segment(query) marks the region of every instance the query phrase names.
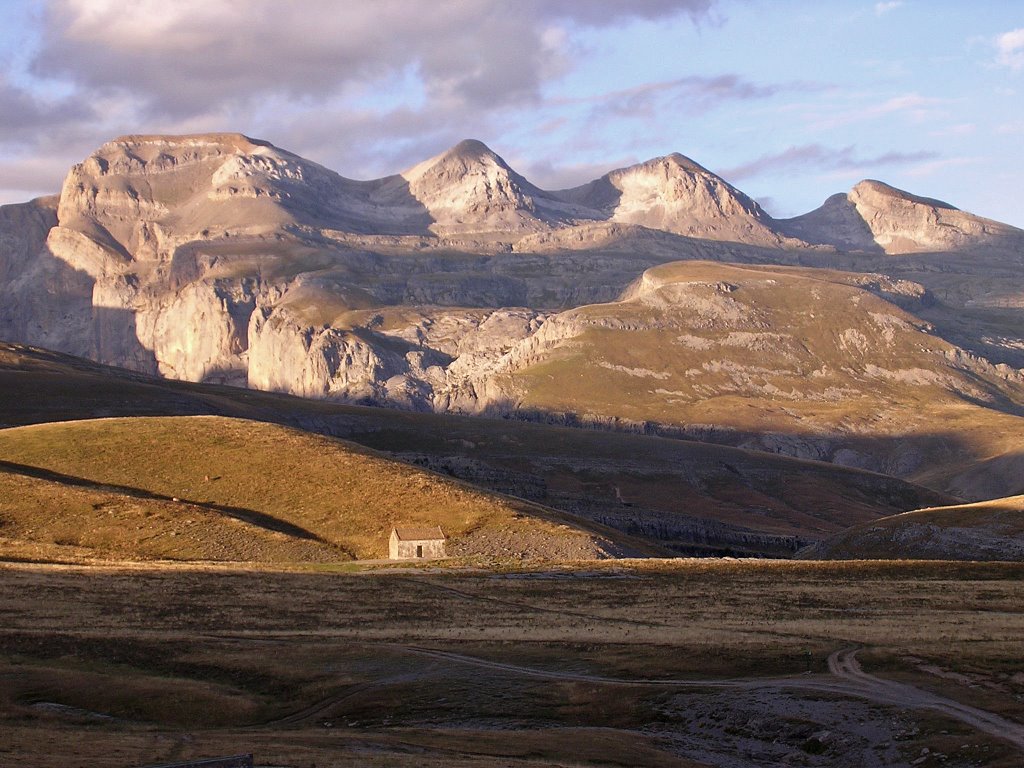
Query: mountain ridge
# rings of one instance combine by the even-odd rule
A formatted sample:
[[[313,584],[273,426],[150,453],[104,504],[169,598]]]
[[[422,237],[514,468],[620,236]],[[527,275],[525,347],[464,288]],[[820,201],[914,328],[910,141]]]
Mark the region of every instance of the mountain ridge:
[[[211,175],[212,199],[250,198],[291,199],[296,182],[304,182],[328,193],[319,213],[357,231],[375,226],[401,234],[425,234],[424,215],[433,220],[435,234],[496,231],[510,234],[587,221],[608,221],[640,225],[684,235],[780,247],[808,230],[799,224],[815,211],[790,219],[773,219],[752,199],[703,166],[678,152],[610,171],[599,178],[573,188],[550,191],[538,188],[480,140],[468,139],[398,174],[358,182],[264,141],[236,133],[209,133],[180,136],[125,135],[108,142],[70,172],[62,197],[69,201],[60,218],[69,220],[76,212],[72,206],[90,208],[90,202],[74,195],[88,186],[80,176],[124,174],[143,169],[167,171],[180,164],[200,164],[213,158],[225,161]],[[928,215],[939,209],[958,222],[963,236],[1024,235],[1024,231],[960,211],[947,203],[904,191],[866,178],[845,194],[869,227],[867,216],[877,217],[880,199],[922,209],[915,213],[923,224],[949,225]],[[886,242],[874,244],[899,253],[907,244],[880,232]],[[920,250],[932,241],[927,238],[910,239],[910,250]],[[741,226],[723,226],[722,220],[742,218]],[[179,147],[182,158],[170,157],[166,150]],[[850,240],[842,245],[871,247],[868,243]],[[489,216],[493,212],[520,213],[516,216]],[[399,195],[402,179],[410,196]],[[467,184],[467,177],[481,183]]]
[[[741,191],[684,155],[674,154],[610,172],[582,187],[548,193],[532,184],[482,142],[470,139],[401,173],[375,180],[355,181],[268,143],[236,134],[201,134],[187,137],[127,136],[105,144],[70,171],[59,199],[0,209],[0,337],[158,375],[416,410],[499,415],[540,412],[600,425],[644,424],[808,458],[822,458],[911,477],[924,472],[934,487],[971,496],[1016,492],[1017,462],[1010,455],[1022,401],[1024,295],[1013,279],[1024,265],[1024,232],[868,179],[802,217],[776,221]],[[973,448],[942,453],[926,427],[930,418],[955,422]],[[902,458],[864,446],[871,431],[916,445]],[[564,401],[581,380],[595,382],[577,401]]]

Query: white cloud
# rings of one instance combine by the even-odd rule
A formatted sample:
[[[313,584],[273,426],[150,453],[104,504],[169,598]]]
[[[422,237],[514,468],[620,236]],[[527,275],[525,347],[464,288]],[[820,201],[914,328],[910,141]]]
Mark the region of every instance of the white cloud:
[[[39,0],[31,21],[33,45],[24,51],[25,68],[14,85],[0,72],[0,149],[10,158],[38,152],[59,158],[64,169],[113,137],[128,132],[174,133],[241,130],[353,175],[389,174],[472,135],[490,141],[525,114],[548,103],[543,88],[580,62],[580,30],[613,27],[634,19],[710,21],[716,0],[589,0],[585,3],[564,0],[383,0],[345,3],[329,0],[284,3],[274,0]]]
[[[1016,71],[1024,69],[1024,28],[1019,28],[999,35],[993,41],[997,51],[997,63]]]
[[[906,175],[916,177],[930,176],[938,171],[951,167],[955,167],[973,164],[982,160],[983,158],[962,156],[934,160],[920,164],[906,171]]]
[[[299,99],[322,99],[352,86],[412,69],[430,100],[487,107],[536,100],[541,84],[570,65],[565,37],[558,25],[607,26],[631,17],[656,18],[686,13],[697,19],[707,14],[714,0],[641,0],[627,4],[611,0],[583,2],[524,0],[513,4],[497,0],[378,0],[362,3],[339,3],[334,0],[305,0],[300,4],[284,4],[277,0],[132,0],[52,0],[46,5],[43,43],[32,68],[39,75],[72,80],[87,89],[113,89],[135,94],[151,114],[172,117],[203,113],[225,103],[254,102],[276,93]]]
[[[904,4],[902,0],[889,0],[884,2],[877,2],[874,7],[875,14],[878,16],[884,15],[900,7]]]
[[[940,98],[923,96],[917,93],[911,93],[892,97],[874,104],[809,117],[809,120],[814,120],[812,127],[816,130],[824,130],[867,120],[871,120],[891,116],[899,116],[919,122],[931,119],[937,116],[938,108],[950,104],[949,100]]]

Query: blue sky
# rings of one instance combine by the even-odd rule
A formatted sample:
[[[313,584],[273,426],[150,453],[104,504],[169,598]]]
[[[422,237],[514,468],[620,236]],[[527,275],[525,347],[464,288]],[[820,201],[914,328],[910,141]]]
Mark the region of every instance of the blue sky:
[[[803,213],[863,178],[875,178],[1024,228],[1024,210],[1018,194],[1024,164],[1024,6],[1011,2],[727,0],[518,0],[378,0],[362,2],[245,0],[3,0],[0,14],[0,202],[14,202],[58,190],[65,170],[105,141],[125,133],[178,133],[229,130],[264,138],[357,179],[395,173],[469,136],[483,140],[536,184],[551,189],[582,183],[611,169],[678,150],[747,191],[779,217]]]

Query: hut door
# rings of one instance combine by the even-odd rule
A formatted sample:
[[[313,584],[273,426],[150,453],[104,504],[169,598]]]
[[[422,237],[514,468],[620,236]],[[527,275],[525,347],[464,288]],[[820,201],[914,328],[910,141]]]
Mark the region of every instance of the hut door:
[[[417,545],[416,548],[416,557],[418,558],[422,558],[423,556],[423,546],[421,545]]]

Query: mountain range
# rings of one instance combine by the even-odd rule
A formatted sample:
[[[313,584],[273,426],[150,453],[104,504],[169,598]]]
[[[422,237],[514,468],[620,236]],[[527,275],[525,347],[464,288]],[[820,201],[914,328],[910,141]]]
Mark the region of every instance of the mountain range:
[[[424,412],[482,415],[693,440],[881,473],[947,495],[929,504],[1006,497],[1024,492],[1024,293],[1019,278],[1024,261],[1024,231],[867,179],[803,216],[776,220],[742,191],[678,153],[617,170],[574,189],[540,190],[479,141],[468,140],[395,176],[356,181],[270,144],[236,134],[125,136],[108,143],[71,169],[59,195],[0,208],[0,339],[78,356],[153,376]]]

